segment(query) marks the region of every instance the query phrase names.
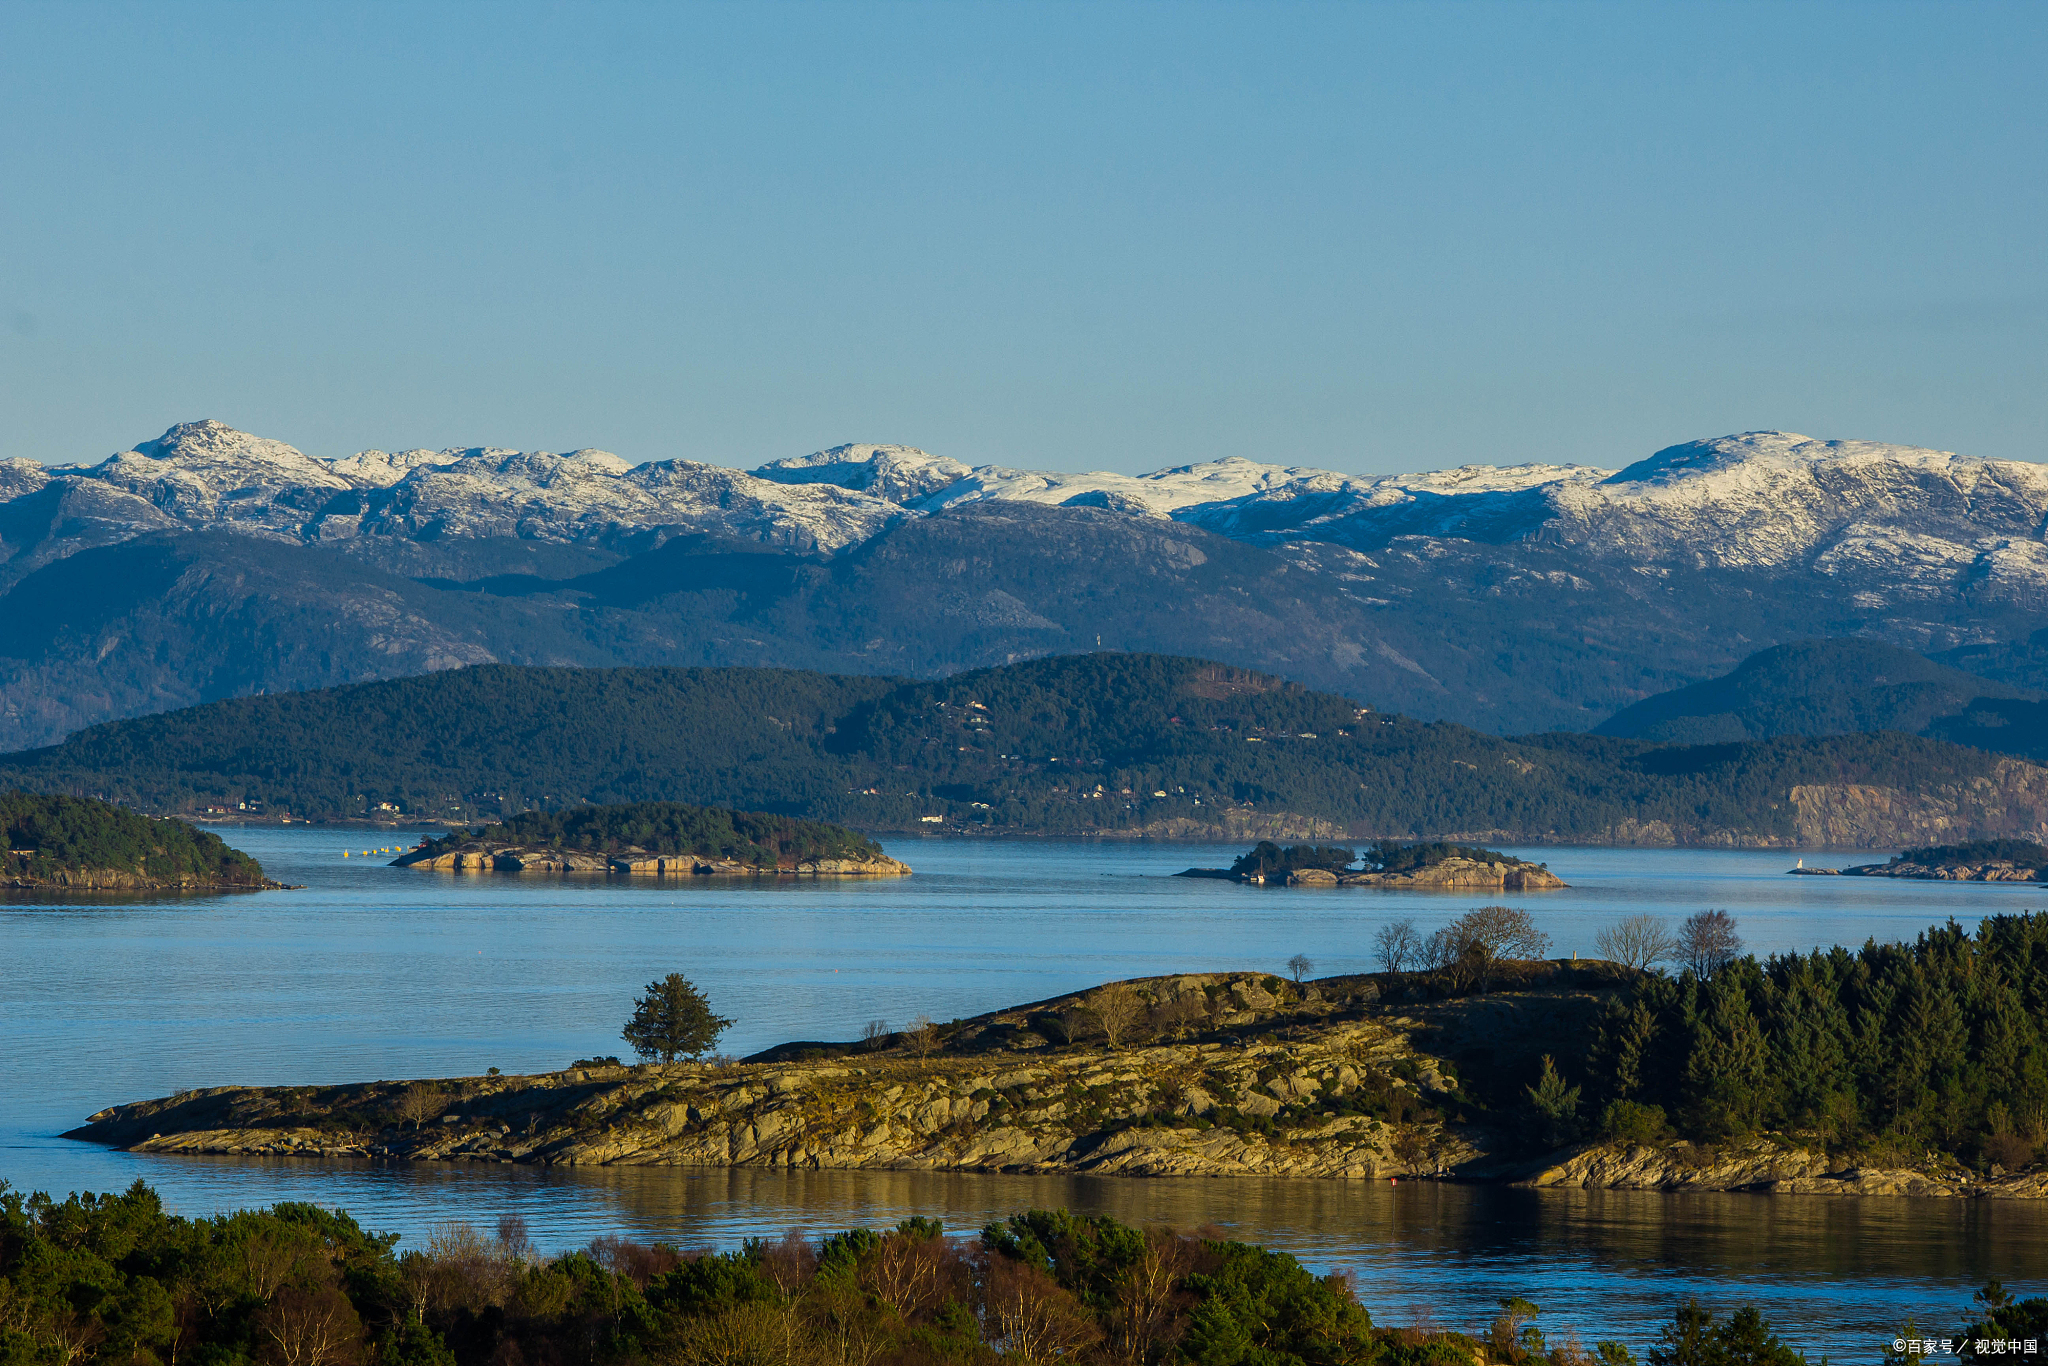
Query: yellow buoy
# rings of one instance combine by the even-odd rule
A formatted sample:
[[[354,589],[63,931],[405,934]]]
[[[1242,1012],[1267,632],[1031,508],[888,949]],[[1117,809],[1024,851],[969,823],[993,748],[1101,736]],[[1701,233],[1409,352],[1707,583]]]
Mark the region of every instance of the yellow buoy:
[[[345,850],[343,853],[343,857],[346,858],[350,857],[350,852]]]

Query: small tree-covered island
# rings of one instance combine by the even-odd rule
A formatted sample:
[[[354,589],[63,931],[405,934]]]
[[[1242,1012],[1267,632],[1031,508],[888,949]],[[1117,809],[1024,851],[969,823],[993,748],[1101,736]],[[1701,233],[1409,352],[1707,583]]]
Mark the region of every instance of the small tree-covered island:
[[[395,866],[461,871],[620,873],[671,876],[804,874],[826,876],[902,876],[913,870],[888,856],[872,838],[839,826],[789,817],[667,802],[646,802],[524,813],[503,822],[461,831],[427,842],[393,862]]]
[[[5,827],[6,847],[0,854],[0,884],[12,890],[65,891],[149,891],[227,889],[255,890],[280,885],[266,879],[257,860],[181,820],[152,818],[102,800],[14,791],[0,793],[0,825]]]
[[[1545,866],[1497,851],[1445,842],[1410,844],[1383,841],[1368,848],[1362,858],[1350,847],[1303,844],[1283,847],[1272,841],[1260,841],[1252,850],[1236,859],[1228,869],[1189,868],[1176,876],[1218,878],[1266,886],[1331,886],[1460,891],[1475,889],[1522,891],[1562,889],[1568,886]]]
[[[1316,979],[1301,955],[1284,976],[1241,971],[1135,979],[954,1021],[873,1022],[857,1041],[792,1041],[741,1060],[704,1055],[730,1022],[680,973],[652,981],[621,1030],[644,1066],[592,1057],[556,1073],[310,1087],[220,1087],[105,1109],[68,1136],[151,1153],[252,1154],[537,1163],[933,1169],[1143,1175],[1435,1176],[1553,1186],[1890,1195],[2048,1196],[2048,1044],[2035,1003],[2048,988],[2048,913],[1988,917],[1974,934],[1948,924],[1903,944],[1745,957],[1732,916],[1703,911],[1674,933],[1648,916],[1603,931],[1600,959],[1548,959],[1549,937],[1526,911],[1487,906],[1422,937],[1406,921],[1385,927],[1375,943],[1385,971]]]

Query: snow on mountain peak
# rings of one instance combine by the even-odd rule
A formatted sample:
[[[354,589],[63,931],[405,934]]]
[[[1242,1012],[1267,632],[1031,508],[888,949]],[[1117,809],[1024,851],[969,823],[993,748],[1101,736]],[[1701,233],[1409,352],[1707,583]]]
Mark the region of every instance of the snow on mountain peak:
[[[911,446],[854,442],[741,470],[678,459],[635,464],[598,449],[557,453],[485,447],[362,453],[329,462],[214,421],[184,423],[96,466],[0,471],[0,497],[21,497],[45,480],[88,481],[103,499],[120,491],[135,527],[217,525],[282,539],[346,543],[369,533],[404,539],[519,537],[561,543],[647,544],[681,532],[706,532],[829,554],[869,539],[905,519],[981,500],[1023,501],[1182,521],[1234,539],[1266,543],[1327,542],[1367,551],[1409,537],[1500,544],[1529,540],[1623,562],[1768,567],[1803,561],[1830,575],[1892,561],[1895,577],[1959,572],[2027,577],[2048,554],[2016,555],[2013,544],[2038,542],[2048,511],[2048,468],[1867,441],[1825,441],[1786,431],[1755,431],[1670,446],[1617,472],[1583,465],[1475,466],[1369,478],[1230,455],[1135,475],[973,466]]]
[[[214,419],[175,424],[156,439],[136,444],[132,452],[154,459],[193,465],[221,465],[239,462],[293,466],[314,463],[300,451],[285,443],[252,435]]]
[[[873,495],[895,503],[907,503],[939,491],[971,472],[966,464],[948,457],[936,456],[915,447],[861,443],[847,443],[808,455],[771,461],[750,471],[755,477],[789,485],[828,484]]]
[[[1821,440],[1790,432],[1764,430],[1690,442],[1668,447],[1619,471],[1606,481],[1611,484],[1664,484],[1736,470],[1798,471],[1823,463],[1890,463],[1926,468],[1994,463],[1945,451],[1860,440]]]
[[[2048,511],[2048,469],[2032,463],[1959,456],[1951,452],[1865,441],[1825,441],[1782,431],[1758,431],[1669,447],[1593,486],[1557,491],[1553,527],[1557,539],[1601,554],[1648,561],[1680,559],[1726,567],[1771,567],[1829,556],[1829,547],[1854,541],[1860,563],[1889,556],[1898,561],[1900,576],[1929,559],[1929,546],[1938,541],[1946,547],[1935,559],[1964,567],[1978,559],[1983,538],[2019,536],[2034,541]]]
[[[398,482],[415,469],[452,464],[461,454],[415,449],[393,453],[376,450],[368,450],[332,462],[330,467],[336,474],[366,487],[387,487]]]

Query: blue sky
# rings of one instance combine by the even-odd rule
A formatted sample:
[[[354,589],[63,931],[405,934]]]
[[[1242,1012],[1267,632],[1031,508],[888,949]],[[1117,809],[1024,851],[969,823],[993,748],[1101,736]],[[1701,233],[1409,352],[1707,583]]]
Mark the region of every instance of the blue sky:
[[[1848,5],[203,5],[142,7],[0,5],[0,456],[95,460],[183,420],[211,416],[330,457],[363,448],[490,444],[748,464],[850,440],[899,441],[977,462],[1132,471],[1232,454],[1365,473],[1538,459],[1619,465],[1677,440],[1768,427],[2048,460],[2047,5]]]

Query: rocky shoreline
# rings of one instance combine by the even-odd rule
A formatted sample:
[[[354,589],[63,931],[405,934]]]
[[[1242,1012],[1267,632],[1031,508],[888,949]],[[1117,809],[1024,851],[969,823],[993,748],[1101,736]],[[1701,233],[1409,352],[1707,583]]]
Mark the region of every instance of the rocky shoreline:
[[[1787,871],[1792,875],[1896,878],[1900,879],[1998,883],[2040,883],[2044,881],[2042,868],[2002,860],[1973,863],[1920,863],[1896,859],[1887,863],[1855,866],[1841,869],[1798,867]]]
[[[1454,857],[1412,870],[1395,873],[1370,871],[1338,871],[1316,868],[1297,869],[1284,875],[1236,874],[1227,869],[1190,868],[1174,876],[1224,879],[1252,885],[1339,887],[1372,887],[1386,889],[1464,891],[1526,891],[1566,889],[1569,885],[1541,865],[1517,861],[1482,860]]]
[[[129,870],[108,868],[58,869],[44,878],[17,873],[0,880],[0,886],[12,890],[151,892],[172,891],[247,891],[300,889],[299,885],[286,884],[267,878],[257,882],[238,882],[206,879],[190,876],[175,878],[155,878]]]
[[[1467,1063],[1520,1076],[1631,980],[1616,964],[1526,963],[1515,987],[1477,998],[1408,1000],[1387,974],[1298,984],[1251,973],[1152,978],[1012,1008],[944,1027],[937,1038],[892,1035],[879,1049],[844,1043],[787,1044],[742,1062],[577,1067],[549,1073],[318,1087],[219,1087],[108,1108],[65,1136],[145,1153],[582,1165],[739,1166],[1213,1177],[1254,1175],[1353,1180],[1420,1177],[1563,1188],[2039,1198],[2048,1195],[2048,1173],[1978,1178],[1966,1172],[1841,1168],[1810,1148],[1764,1139],[1724,1149],[1596,1143],[1532,1157],[1509,1114],[1491,1124],[1457,1122],[1472,1097]],[[1142,1002],[1162,1039],[1115,1048],[1099,1032],[1106,990]]]
[[[415,850],[392,861],[390,866],[449,871],[479,871],[660,876],[664,877],[697,876],[752,877],[769,876],[909,876],[913,870],[906,864],[882,854],[867,860],[820,858],[800,860],[788,866],[765,868],[726,859],[709,859],[690,854],[656,853],[636,847],[605,854],[473,840],[448,848]]]

